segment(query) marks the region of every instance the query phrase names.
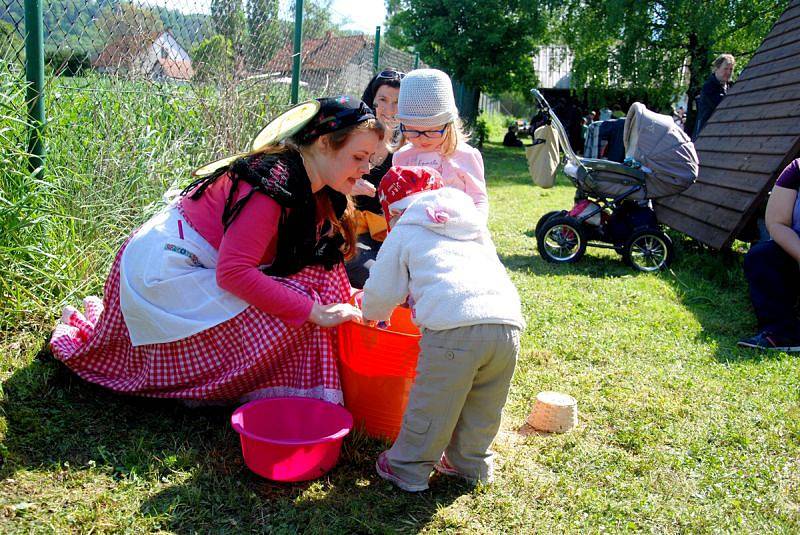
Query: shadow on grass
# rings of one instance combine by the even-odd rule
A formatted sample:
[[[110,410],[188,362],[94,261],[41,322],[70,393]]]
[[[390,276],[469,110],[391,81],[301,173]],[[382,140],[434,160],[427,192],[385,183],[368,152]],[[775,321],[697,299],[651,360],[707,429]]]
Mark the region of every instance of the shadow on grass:
[[[6,420],[0,479],[17,476],[19,470],[52,473],[55,479],[66,472],[79,479],[113,481],[120,483],[120,499],[141,500],[137,523],[178,532],[249,532],[253,531],[318,532],[419,532],[437,512],[471,489],[448,478],[432,478],[431,490],[416,495],[404,494],[379,478],[373,469],[376,456],[387,445],[354,432],[347,439],[338,465],[320,480],[291,484],[271,482],[251,473],[243,463],[238,437],[228,424],[232,407],[189,409],[176,402],[119,396],[79,379],[59,363],[52,360],[37,360],[15,372],[3,383],[4,397],[0,406]],[[91,503],[109,490],[107,482],[92,496],[92,484],[87,482],[86,501]],[[137,490],[131,499],[129,490],[134,483]]]
[[[756,321],[749,299],[748,289],[742,269],[743,253],[735,251],[713,251],[693,240],[675,232],[670,232],[676,251],[675,261],[668,270],[655,274],[642,273],[625,264],[619,254],[596,256],[597,249],[589,248],[586,255],[574,264],[557,264],[544,261],[534,246],[531,254],[500,254],[500,259],[507,269],[547,277],[562,277],[576,276],[600,279],[639,277],[658,277],[671,286],[680,302],[693,314],[702,328],[697,338],[701,341],[714,346],[714,357],[721,362],[756,361],[773,358],[779,354],[775,352],[762,352],[736,347],[737,340],[756,333]],[[525,233],[531,238],[534,234],[532,229]]]
[[[509,255],[499,254],[500,259],[507,269],[514,271],[522,271],[542,276],[562,276],[577,275],[595,278],[613,278],[635,276],[639,274],[623,262],[620,256],[612,257],[600,257],[592,255],[592,249],[576,263],[557,264],[545,261],[539,254],[537,249],[531,254],[517,254]]]

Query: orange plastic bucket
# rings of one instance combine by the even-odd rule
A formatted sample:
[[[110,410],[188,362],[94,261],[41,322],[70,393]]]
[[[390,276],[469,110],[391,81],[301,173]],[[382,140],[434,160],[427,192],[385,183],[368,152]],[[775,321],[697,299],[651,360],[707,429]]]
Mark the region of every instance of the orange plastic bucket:
[[[403,415],[416,372],[416,367],[419,351],[420,332],[411,320],[410,309],[398,306],[392,314],[389,329],[380,329],[353,322],[347,322],[339,327],[339,347],[341,379],[345,406],[353,416],[355,425],[363,429],[369,436],[394,440],[399,432]]]

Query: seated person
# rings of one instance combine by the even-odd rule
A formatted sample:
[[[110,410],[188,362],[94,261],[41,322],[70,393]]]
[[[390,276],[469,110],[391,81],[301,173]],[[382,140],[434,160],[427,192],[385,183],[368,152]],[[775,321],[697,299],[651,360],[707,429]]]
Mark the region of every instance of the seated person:
[[[800,353],[800,324],[796,308],[800,294],[800,197],[797,192],[800,187],[800,159],[796,159],[782,172],[771,193],[766,209],[766,225],[772,240],[756,243],[745,256],[744,269],[749,286],[751,299],[758,321],[759,333],[750,338],[739,341],[738,346]]]
[[[522,147],[523,143],[517,136],[517,129],[516,125],[510,125],[506,134],[503,140],[503,145],[509,147]]]

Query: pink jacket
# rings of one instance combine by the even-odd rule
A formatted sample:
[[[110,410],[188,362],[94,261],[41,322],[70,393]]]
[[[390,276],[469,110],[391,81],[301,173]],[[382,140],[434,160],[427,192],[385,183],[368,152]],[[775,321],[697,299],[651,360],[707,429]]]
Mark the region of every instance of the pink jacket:
[[[481,152],[465,143],[459,143],[454,153],[446,157],[437,152],[422,151],[409,143],[394,154],[392,162],[393,166],[424,166],[433,167],[442,175],[445,185],[462,191],[471,197],[475,205],[484,216],[488,216],[489,204],[484,175],[484,167]]]

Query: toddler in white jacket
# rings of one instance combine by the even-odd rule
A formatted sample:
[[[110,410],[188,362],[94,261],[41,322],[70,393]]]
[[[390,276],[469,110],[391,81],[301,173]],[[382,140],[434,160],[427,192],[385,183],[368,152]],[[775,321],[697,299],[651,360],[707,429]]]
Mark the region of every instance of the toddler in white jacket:
[[[459,476],[471,482],[491,482],[493,478],[491,444],[497,433],[519,350],[520,333],[524,326],[519,297],[496,253],[483,216],[468,195],[453,188],[444,188],[441,177],[435,170],[424,167],[393,167],[381,181],[378,192],[390,229],[364,287],[362,312],[365,319],[374,321],[387,320],[395,306],[409,298],[415,323],[420,327],[422,335],[417,373],[398,437],[392,447],[379,456],[375,466],[380,476],[408,492],[428,489],[428,479],[432,469],[446,475]]]

